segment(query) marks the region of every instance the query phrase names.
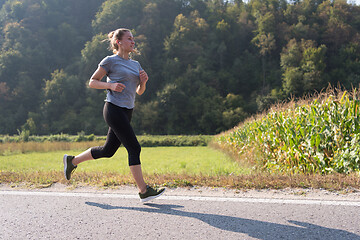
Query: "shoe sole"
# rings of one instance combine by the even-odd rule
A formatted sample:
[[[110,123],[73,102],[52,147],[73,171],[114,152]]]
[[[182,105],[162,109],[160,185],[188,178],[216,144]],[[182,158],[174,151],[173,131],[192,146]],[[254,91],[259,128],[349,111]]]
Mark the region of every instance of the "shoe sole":
[[[70,180],[68,179],[67,179],[66,175],[67,163],[67,159],[68,155],[66,153],[63,158],[64,168],[64,175],[66,180]]]
[[[150,196],[150,197],[144,199],[140,199],[141,202],[146,202],[154,199],[161,196],[165,191],[167,189],[165,189],[159,194],[154,196]]]

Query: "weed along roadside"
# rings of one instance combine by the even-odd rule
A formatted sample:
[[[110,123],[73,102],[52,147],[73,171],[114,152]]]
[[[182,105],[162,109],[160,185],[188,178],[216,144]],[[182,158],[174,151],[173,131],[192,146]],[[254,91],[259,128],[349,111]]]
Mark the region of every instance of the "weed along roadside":
[[[219,146],[212,140],[214,136],[140,136],[141,141],[146,141],[142,150],[143,167],[145,177],[150,184],[157,184],[169,187],[194,187],[198,186],[227,188],[232,189],[259,189],[312,188],[333,190],[354,189],[359,189],[360,182],[358,173],[343,174],[337,173],[327,174],[281,173],[273,173],[261,170],[245,162],[241,163],[225,152],[219,150]],[[102,141],[98,139],[89,142],[85,136],[83,141],[32,141],[28,142],[14,141],[3,141],[0,145],[0,184],[9,184],[14,187],[19,186],[42,188],[51,186],[55,183],[59,183],[74,187],[81,186],[91,186],[111,188],[134,183],[131,177],[127,166],[125,149],[120,148],[112,159],[92,161],[83,165],[76,172],[70,182],[64,181],[61,158],[65,152],[71,151],[76,154],[93,145]]]

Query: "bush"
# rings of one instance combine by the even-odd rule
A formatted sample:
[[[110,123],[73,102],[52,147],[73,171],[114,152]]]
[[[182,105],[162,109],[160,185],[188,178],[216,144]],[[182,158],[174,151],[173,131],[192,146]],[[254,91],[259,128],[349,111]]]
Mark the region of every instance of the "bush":
[[[207,135],[145,135],[137,137],[141,146],[145,147],[162,146],[207,146],[207,145],[211,140],[213,136]]]
[[[181,135],[146,135],[142,136],[138,136],[138,140],[142,147],[168,146],[206,146],[211,140],[213,136],[207,135],[193,135],[189,136]],[[82,132],[78,133],[78,135],[72,135],[62,134],[43,136],[30,136],[22,132],[20,132],[18,136],[14,136],[4,135],[0,136],[0,143],[15,142],[78,142],[101,141],[106,139],[106,136],[95,136],[94,134],[86,135]]]

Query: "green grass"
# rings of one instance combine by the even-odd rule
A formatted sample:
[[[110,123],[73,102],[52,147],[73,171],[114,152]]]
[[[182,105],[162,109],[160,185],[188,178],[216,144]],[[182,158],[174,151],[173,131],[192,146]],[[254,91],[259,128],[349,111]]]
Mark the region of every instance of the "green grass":
[[[273,174],[251,170],[250,168],[243,167],[219,151],[208,147],[143,147],[141,155],[143,170],[146,182],[151,185],[160,185],[170,187],[184,187],[195,186],[222,187],[240,189],[287,188],[291,187],[312,188],[321,188],[333,190],[340,190],[356,188],[360,186],[360,177],[354,174],[342,175],[333,174],[329,175],[309,175],[299,174],[295,175]],[[125,148],[120,148],[113,158],[107,159],[102,159],[85,162],[81,164],[72,177],[70,181],[66,181],[63,175],[63,167],[62,160],[63,154],[79,154],[81,150],[67,150],[44,152],[12,153],[8,155],[0,155],[0,184],[4,183],[14,187],[19,187],[41,188],[48,187],[55,183],[61,183],[73,187],[87,185],[101,187],[114,187],[131,184],[136,184],[131,176],[127,162],[127,154]]]
[[[145,174],[185,174],[190,175],[194,174],[211,175],[245,174],[250,172],[250,169],[245,169],[221,152],[207,147],[143,147],[141,154],[142,167]],[[65,153],[75,155],[82,151],[56,151],[54,152],[34,152],[22,154],[14,154],[6,156],[0,156],[0,171],[5,172],[16,172],[61,171],[63,167],[62,158]],[[101,159],[85,162],[79,165],[77,172],[94,173],[117,173],[121,175],[129,174],[129,170],[126,149],[120,148],[116,154],[111,159]]]

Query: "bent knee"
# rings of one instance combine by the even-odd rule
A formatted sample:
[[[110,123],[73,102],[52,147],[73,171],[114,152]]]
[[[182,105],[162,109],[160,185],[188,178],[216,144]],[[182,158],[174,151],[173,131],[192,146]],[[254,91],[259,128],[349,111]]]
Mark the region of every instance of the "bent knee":
[[[141,147],[139,143],[135,148],[135,151],[139,156],[141,152]]]
[[[103,158],[111,158],[115,154],[117,149],[108,149],[101,146],[102,147],[96,147],[92,148],[91,152],[94,159]]]
[[[107,152],[103,153],[103,156],[101,157],[106,158],[110,158],[114,156],[115,152]]]

